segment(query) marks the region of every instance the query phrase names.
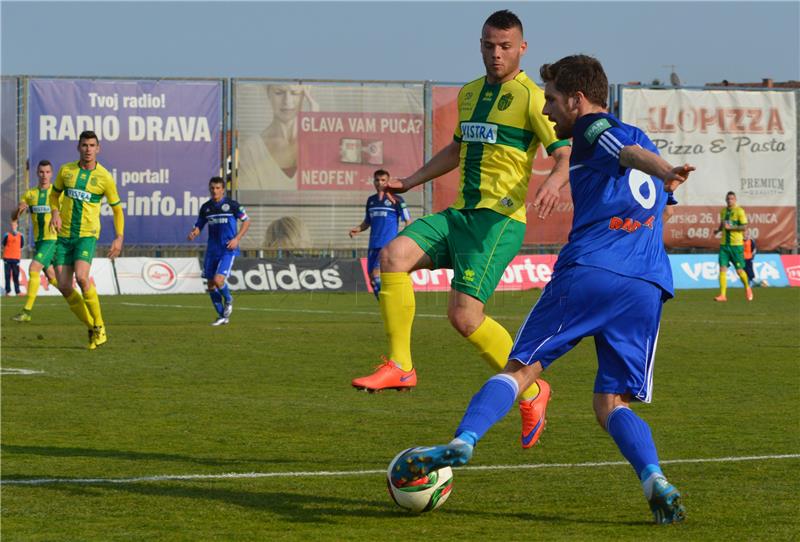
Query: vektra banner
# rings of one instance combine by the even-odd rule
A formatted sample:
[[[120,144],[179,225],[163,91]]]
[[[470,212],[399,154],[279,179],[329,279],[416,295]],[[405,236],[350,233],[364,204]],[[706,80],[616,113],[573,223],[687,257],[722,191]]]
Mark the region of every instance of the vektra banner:
[[[532,206],[536,192],[552,169],[554,162],[540,145],[534,161],[526,203],[528,223],[524,243],[529,244],[565,244],[571,226],[573,207],[569,187],[562,189],[559,202],[554,209],[553,214],[544,221],[537,218]],[[447,86],[432,86],[433,113],[432,120],[433,154],[437,153],[452,142],[458,120],[457,101],[459,87]],[[432,182],[433,190],[433,208],[435,212],[443,210],[453,204],[457,198],[460,181],[460,172],[456,169]]]
[[[115,283],[114,270],[111,260],[106,258],[94,258],[90,270],[90,282],[95,285],[98,294],[103,295],[114,295],[118,293]],[[54,286],[50,284],[44,272],[40,272],[40,286],[36,296],[54,296],[61,295],[59,290]],[[20,285],[22,294],[27,294],[28,288],[28,272],[31,261],[30,259],[24,259],[20,261]],[[73,287],[79,291],[81,291],[76,281],[73,281]]]
[[[678,289],[719,288],[719,271],[718,256],[714,254],[691,254],[689,255],[669,255],[673,275],[674,287]],[[789,284],[780,255],[759,253],[754,259],[753,264],[756,283],[771,286],[788,286]],[[731,265],[727,271],[728,287],[743,287],[742,282]]]
[[[623,88],[621,101],[622,120],[643,129],[653,141],[665,159],[675,165],[690,163],[698,168],[675,193],[680,205],[674,207],[664,229],[666,246],[715,248],[720,243],[713,233],[720,223],[719,214],[728,191],[735,192],[748,217],[748,229],[763,250],[796,247],[797,157],[797,118],[795,93],[778,91],[701,90]]]
[[[197,258],[118,258],[115,262],[116,274],[121,294],[146,294],[203,293],[206,289],[201,274],[200,264]]]
[[[200,206],[208,197],[208,179],[221,173],[222,85],[220,81],[106,80],[30,79],[29,84],[29,155],[32,169],[42,158],[52,161],[56,173],[61,164],[78,159],[77,145],[79,133],[87,129],[97,133],[102,147],[97,160],[114,175],[125,214],[125,242],[131,244],[182,244],[194,223]],[[110,242],[114,234],[110,208],[104,204],[100,243]]]

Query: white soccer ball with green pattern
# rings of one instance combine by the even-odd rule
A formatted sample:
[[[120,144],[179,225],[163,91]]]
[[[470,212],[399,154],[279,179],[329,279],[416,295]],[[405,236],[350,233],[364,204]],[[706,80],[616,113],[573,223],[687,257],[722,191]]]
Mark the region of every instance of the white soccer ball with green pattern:
[[[392,472],[396,462],[402,455],[413,448],[410,448],[399,453],[391,462],[387,470],[387,485],[389,494],[397,505],[406,510],[413,513],[422,513],[436,509],[444,503],[451,493],[453,482],[453,476],[452,469],[448,466],[433,471],[423,478],[404,484],[392,478]]]

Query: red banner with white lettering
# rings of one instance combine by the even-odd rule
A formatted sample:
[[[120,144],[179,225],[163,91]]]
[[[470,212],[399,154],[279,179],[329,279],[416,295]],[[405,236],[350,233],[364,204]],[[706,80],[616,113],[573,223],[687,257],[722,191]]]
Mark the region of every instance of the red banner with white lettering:
[[[412,173],[422,161],[424,131],[422,114],[412,114],[302,112],[299,116],[297,189],[302,190],[373,190],[373,172],[378,169],[385,169],[400,176]]]

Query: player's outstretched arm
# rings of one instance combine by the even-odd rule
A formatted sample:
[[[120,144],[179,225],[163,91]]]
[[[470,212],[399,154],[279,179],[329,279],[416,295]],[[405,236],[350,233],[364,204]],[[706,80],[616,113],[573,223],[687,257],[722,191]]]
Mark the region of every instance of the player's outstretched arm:
[[[674,192],[682,183],[686,182],[690,173],[697,168],[688,164],[680,166],[674,167],[660,156],[637,145],[629,145],[622,148],[620,155],[620,164],[624,167],[637,169],[649,175],[658,177],[663,180],[665,191]]]
[[[192,241],[200,235],[201,230],[197,227],[195,226],[189,233],[187,237],[188,241]]]
[[[21,201],[18,205],[17,209],[15,211],[12,215],[12,221],[18,221],[19,217],[28,209],[28,205],[25,202]]]
[[[538,217],[543,220],[550,215],[560,198],[560,191],[569,181],[569,162],[571,151],[571,147],[566,146],[557,148],[552,154],[555,160],[555,164],[549,175],[538,189],[533,202],[533,207],[538,210]]]
[[[424,183],[445,174],[459,166],[460,156],[460,142],[453,141],[434,156],[431,160],[410,176],[403,179],[391,179],[388,183],[386,189],[386,193],[402,193],[407,191],[414,187]]]
[[[362,232],[369,228],[369,224],[366,223],[366,221],[362,221],[360,225],[353,228],[349,231],[349,237],[352,238],[361,232]]]

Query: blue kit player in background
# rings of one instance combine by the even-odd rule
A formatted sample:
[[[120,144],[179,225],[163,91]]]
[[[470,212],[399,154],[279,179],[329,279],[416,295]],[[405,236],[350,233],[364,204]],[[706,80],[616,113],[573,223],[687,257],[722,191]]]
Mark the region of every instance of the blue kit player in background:
[[[540,74],[546,84],[544,112],[554,124],[558,139],[573,138],[569,180],[575,209],[567,245],[561,250],[550,282],[519,331],[503,372],[489,379],[471,401],[455,434],[456,438],[447,445],[411,449],[398,460],[393,477],[400,483],[410,483],[443,466],[467,464],[479,439],[510,410],[518,394],[585,337],[594,337],[598,364],[592,400],[597,421],[607,431],[637,474],[657,524],[680,522],[686,517],[679,491],[664,478],[649,425],[629,408],[632,401],[651,402],[654,358],[663,302],[674,296],[670,266],[662,240],[662,214],[670,192],[686,181],[693,167],[688,165],[673,167],[660,157],[650,139],[638,128],[625,124],[606,112],[608,81],[599,60],[578,54],[541,67]]]
[[[377,300],[381,288],[380,269],[380,250],[397,236],[401,219],[406,225],[410,222],[410,215],[403,198],[384,191],[390,179],[390,175],[388,171],[379,168],[373,175],[376,194],[369,197],[366,203],[366,214],[363,222],[350,230],[349,234],[351,238],[369,228],[370,236],[368,249],[367,268],[374,294]]]
[[[220,177],[212,177],[209,182],[210,199],[201,206],[196,224],[188,236],[189,241],[196,239],[204,226],[208,223],[208,240],[204,263],[203,277],[207,280],[207,288],[218,317],[211,325],[215,326],[228,324],[233,308],[232,297],[226,279],[229,275],[235,258],[239,253],[239,243],[249,229],[250,223],[243,207],[236,201],[225,196],[225,181]],[[241,229],[237,228],[238,221],[242,221]]]

